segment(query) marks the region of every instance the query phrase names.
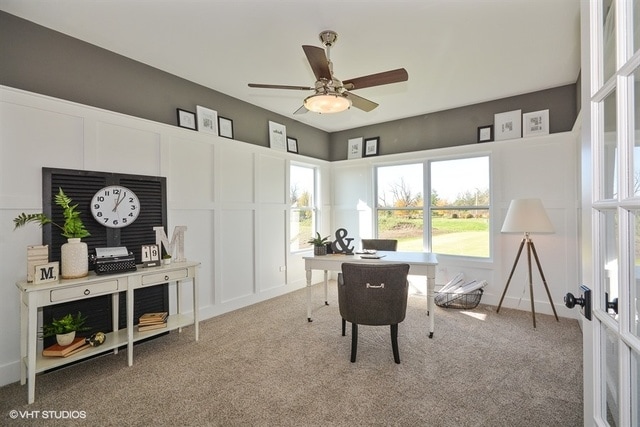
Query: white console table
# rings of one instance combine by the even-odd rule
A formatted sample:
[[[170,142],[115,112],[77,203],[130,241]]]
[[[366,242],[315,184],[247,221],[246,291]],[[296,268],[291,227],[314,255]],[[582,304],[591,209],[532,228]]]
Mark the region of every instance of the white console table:
[[[175,329],[181,331],[182,327],[193,324],[195,329],[195,340],[199,340],[197,269],[199,262],[174,263],[166,266],[147,268],[138,267],[138,271],[105,275],[96,275],[93,271],[85,278],[63,280],[53,283],[35,284],[24,281],[15,283],[20,292],[21,304],[21,338],[20,342],[21,360],[21,385],[28,384],[28,404],[33,403],[35,399],[35,374],[41,372],[111,350],[116,354],[119,347],[127,345],[128,365],[133,366],[133,346],[134,342]],[[42,307],[109,294],[112,298],[112,322],[113,332],[107,333],[104,344],[84,350],[68,357],[44,357],[37,352],[38,327],[38,313]],[[134,290],[176,281],[177,305],[177,313],[169,315],[166,328],[140,332],[134,326]],[[181,314],[181,294],[182,284],[192,282],[193,299],[192,315]],[[118,330],[118,301],[120,292],[126,292],[127,325],[126,329]]]

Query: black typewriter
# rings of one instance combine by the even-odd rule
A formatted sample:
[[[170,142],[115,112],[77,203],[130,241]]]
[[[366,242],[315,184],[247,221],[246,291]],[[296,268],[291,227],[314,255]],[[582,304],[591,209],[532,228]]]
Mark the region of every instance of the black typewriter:
[[[106,248],[95,248],[95,255],[92,254],[91,259],[93,263],[95,271],[97,275],[122,273],[125,272],[136,271],[135,257],[132,252],[128,251],[125,247],[110,247]]]

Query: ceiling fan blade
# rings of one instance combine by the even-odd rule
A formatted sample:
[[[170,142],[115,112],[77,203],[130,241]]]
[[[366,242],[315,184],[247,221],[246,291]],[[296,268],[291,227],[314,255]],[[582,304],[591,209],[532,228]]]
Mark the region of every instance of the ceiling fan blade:
[[[319,47],[308,45],[303,45],[302,47],[306,55],[312,69],[317,80],[323,79],[330,80],[332,79],[331,72],[329,68],[328,61],[324,49]]]
[[[309,110],[303,105],[297,110],[292,114],[304,114],[308,112]]]
[[[366,112],[369,112],[376,108],[379,104],[349,92],[343,94],[351,101],[353,106]]]
[[[248,86],[254,88],[278,89],[304,90],[314,90],[314,87],[302,86],[280,85],[263,84],[259,84],[249,83]]]
[[[403,68],[360,77],[343,81],[343,86],[348,90],[353,90],[376,86],[400,82],[408,80],[408,72]]]

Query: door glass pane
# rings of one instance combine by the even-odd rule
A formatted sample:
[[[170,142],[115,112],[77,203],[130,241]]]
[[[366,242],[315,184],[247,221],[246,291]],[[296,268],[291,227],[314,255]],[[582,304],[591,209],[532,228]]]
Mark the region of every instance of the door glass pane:
[[[604,20],[603,25],[603,69],[604,81],[608,80],[615,73],[616,63],[615,51],[616,47],[615,30],[615,9],[613,0],[603,0],[603,15]]]
[[[605,417],[610,426],[614,427],[619,425],[619,414],[618,409],[619,405],[618,388],[618,352],[617,339],[616,335],[609,330],[603,325],[601,337],[602,337],[601,347],[602,353],[602,383],[604,388],[602,396],[604,396],[605,402]]]
[[[630,321],[631,333],[640,338],[640,210],[634,211],[632,228],[633,232],[632,249],[632,269],[630,293],[630,309],[629,311],[631,315]]]
[[[602,197],[605,199],[612,199],[617,197],[617,133],[616,96],[616,92],[614,91],[606,97],[603,102],[603,132],[602,139],[603,143],[601,156],[602,160],[602,175],[603,192]]]
[[[636,51],[640,48],[640,0],[633,0],[633,32],[633,50]]]
[[[613,301],[614,298],[618,298],[619,290],[618,291],[619,276],[618,231],[619,227],[617,211],[605,211],[603,214],[603,221],[601,233],[601,240],[603,259],[604,284],[603,288],[605,293],[605,297],[602,301]],[[601,309],[608,312],[613,318],[618,319],[615,311],[604,306]]]
[[[640,379],[640,356],[637,352],[632,352],[631,365],[631,425],[636,426],[640,426]]]

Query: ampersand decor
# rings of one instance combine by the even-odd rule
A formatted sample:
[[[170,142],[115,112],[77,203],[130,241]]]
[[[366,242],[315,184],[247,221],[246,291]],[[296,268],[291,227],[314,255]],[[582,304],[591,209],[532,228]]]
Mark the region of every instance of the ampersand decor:
[[[335,233],[336,240],[332,244],[332,248],[335,253],[352,254],[354,249],[351,245],[351,242],[355,239],[351,238],[346,238],[348,233],[346,229],[340,227]]]

